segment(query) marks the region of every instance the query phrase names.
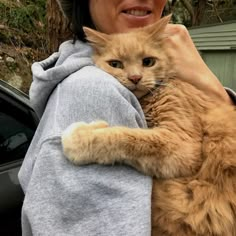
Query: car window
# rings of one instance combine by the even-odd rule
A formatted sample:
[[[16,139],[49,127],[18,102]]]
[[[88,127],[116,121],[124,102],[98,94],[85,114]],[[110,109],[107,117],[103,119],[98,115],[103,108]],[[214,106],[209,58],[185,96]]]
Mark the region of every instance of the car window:
[[[29,113],[28,113],[14,105],[0,98],[0,128],[1,126],[0,133],[0,165],[3,164],[21,159],[23,159],[25,155],[33,136],[35,128],[32,126],[31,121],[32,118]]]

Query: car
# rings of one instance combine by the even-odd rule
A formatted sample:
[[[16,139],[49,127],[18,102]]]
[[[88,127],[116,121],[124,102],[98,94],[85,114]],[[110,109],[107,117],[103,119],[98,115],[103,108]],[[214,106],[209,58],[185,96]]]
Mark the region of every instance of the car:
[[[24,195],[18,180],[18,173],[24,158],[32,139],[38,124],[39,120],[36,114],[30,105],[28,96],[22,92],[11,86],[2,80],[0,80],[0,187],[0,235],[21,235],[21,209],[24,197]]]

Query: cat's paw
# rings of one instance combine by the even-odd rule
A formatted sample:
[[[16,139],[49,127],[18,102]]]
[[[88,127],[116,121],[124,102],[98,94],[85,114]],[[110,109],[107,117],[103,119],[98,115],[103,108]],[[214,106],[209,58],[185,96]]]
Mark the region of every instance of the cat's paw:
[[[66,157],[72,162],[77,165],[81,165],[88,164],[94,162],[92,159],[96,151],[92,148],[91,149],[91,145],[94,141],[94,137],[93,132],[95,130],[106,128],[109,126],[107,122],[103,121],[98,121],[90,123],[80,122],[79,122],[71,124],[63,133],[61,138],[63,149],[63,151]]]

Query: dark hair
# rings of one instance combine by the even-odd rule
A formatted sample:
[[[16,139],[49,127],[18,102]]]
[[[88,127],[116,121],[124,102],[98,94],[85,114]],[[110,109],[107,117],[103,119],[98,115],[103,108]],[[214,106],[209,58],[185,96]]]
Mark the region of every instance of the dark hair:
[[[83,30],[83,26],[86,26],[91,28],[95,28],[90,15],[89,8],[89,1],[87,0],[73,0],[72,3],[72,15],[70,20],[71,22],[71,29],[74,35],[74,41],[77,39],[86,42],[86,40],[85,35]]]

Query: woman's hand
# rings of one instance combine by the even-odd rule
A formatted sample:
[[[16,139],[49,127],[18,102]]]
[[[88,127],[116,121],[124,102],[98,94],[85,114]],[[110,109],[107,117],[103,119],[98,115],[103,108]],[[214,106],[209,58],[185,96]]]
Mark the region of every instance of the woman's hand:
[[[166,28],[165,32],[167,35],[163,43],[163,46],[172,63],[173,68],[175,77],[184,81],[190,83],[210,96],[214,97],[214,99],[232,104],[231,100],[224,88],[217,78],[204,62],[194,44],[190,36],[188,31],[185,26],[181,25],[177,25],[169,24]]]

